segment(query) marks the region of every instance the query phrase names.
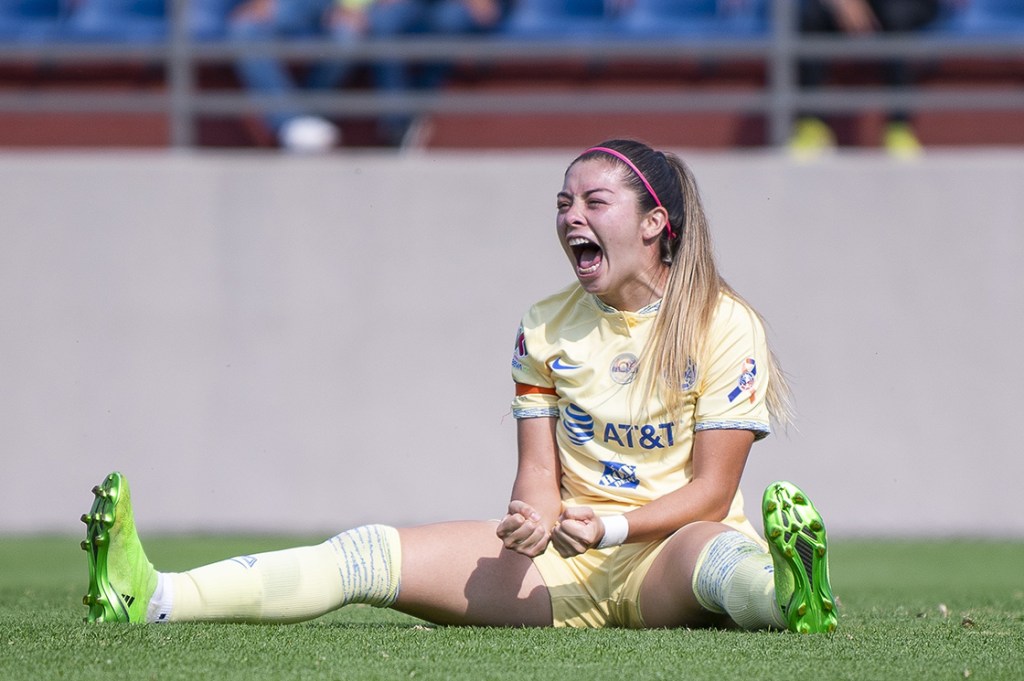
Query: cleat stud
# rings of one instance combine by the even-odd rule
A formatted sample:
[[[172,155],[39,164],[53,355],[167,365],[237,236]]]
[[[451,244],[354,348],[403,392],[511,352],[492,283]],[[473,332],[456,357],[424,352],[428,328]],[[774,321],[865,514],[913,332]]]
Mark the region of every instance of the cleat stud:
[[[765,511],[769,513],[773,513],[778,508],[777,504],[773,501],[769,501],[765,507]]]
[[[105,524],[109,525],[113,523],[113,515],[109,513],[101,515],[97,514],[99,520],[100,520]]]
[[[80,519],[81,519],[81,522],[88,524],[90,521],[90,515],[88,514],[83,514]]]
[[[813,520],[810,524],[810,528],[815,532],[820,531],[824,528],[821,522],[817,520]]]
[[[784,550],[784,554],[788,557],[792,557],[794,555],[794,551],[792,547],[790,546],[786,546]]]
[[[802,505],[808,503],[804,495],[798,493],[798,494],[793,495],[792,500],[794,504],[800,504]]]
[[[805,623],[802,623],[797,626],[797,632],[801,634],[810,634],[810,629],[809,625]]]
[[[80,544],[82,550],[86,550],[86,551],[90,550],[91,544],[91,542],[87,539],[88,540],[83,540]]]
[[[822,603],[823,609],[827,612],[832,612],[834,608],[832,601],[826,600],[823,599]]]
[[[796,611],[799,616],[803,616],[805,615],[807,611],[807,607],[806,603],[801,603],[798,607]]]
[[[818,557],[824,557],[826,553],[826,548],[823,546],[818,546],[816,549],[816,553]]]
[[[774,539],[778,538],[782,534],[782,530],[779,528],[773,528],[769,534],[769,538]]]

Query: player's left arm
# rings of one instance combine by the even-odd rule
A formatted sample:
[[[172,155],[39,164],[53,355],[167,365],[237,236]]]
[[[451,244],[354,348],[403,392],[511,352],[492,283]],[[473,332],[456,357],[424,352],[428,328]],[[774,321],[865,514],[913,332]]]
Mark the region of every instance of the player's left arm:
[[[693,476],[689,483],[625,514],[628,524],[627,543],[661,540],[685,525],[699,521],[721,521],[727,517],[736,494],[754,437],[753,431],[734,429],[703,430],[695,434],[693,456]],[[563,556],[575,555],[598,546],[605,533],[604,521],[587,506],[565,509],[552,537],[552,541]]]
[[[687,524],[698,521],[722,521],[728,516],[738,488],[754,438],[754,432],[746,430],[719,429],[695,432],[693,455],[693,477],[689,483],[626,514],[629,525],[628,542],[639,542],[657,540],[665,537]]]

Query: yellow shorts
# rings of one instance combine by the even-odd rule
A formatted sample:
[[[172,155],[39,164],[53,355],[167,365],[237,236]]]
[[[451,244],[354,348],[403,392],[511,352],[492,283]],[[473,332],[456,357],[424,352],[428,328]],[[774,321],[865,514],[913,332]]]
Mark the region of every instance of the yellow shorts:
[[[651,565],[668,540],[656,542],[627,544],[600,550],[592,550],[568,559],[561,557],[552,546],[534,560],[548,589],[552,601],[553,624],[557,627],[591,628],[612,627],[644,628],[639,606],[640,588]]]
[[[533,559],[549,591],[552,607],[553,623],[554,627],[591,628],[615,627],[636,628],[646,627],[639,606],[640,590],[652,564],[671,537],[650,543],[632,543],[600,550],[594,549],[572,558],[562,558],[550,544],[544,553]],[[728,519],[725,523],[764,543],[745,519],[738,522]]]

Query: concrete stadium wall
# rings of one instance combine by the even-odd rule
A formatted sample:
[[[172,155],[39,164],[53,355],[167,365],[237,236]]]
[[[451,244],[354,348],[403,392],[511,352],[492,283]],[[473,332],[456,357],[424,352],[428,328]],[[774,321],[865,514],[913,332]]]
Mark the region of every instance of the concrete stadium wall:
[[[400,524],[501,515],[507,502],[515,458],[508,361],[519,317],[533,300],[570,281],[572,274],[553,236],[554,196],[573,152],[342,156],[302,159],[271,155],[105,154],[0,155],[0,475],[5,493],[0,532],[80,532],[92,485],[114,468],[130,475],[142,531],[238,530],[330,533],[370,520]],[[841,156],[806,165],[773,155],[687,155],[701,183],[725,274],[769,319],[771,336],[794,384],[799,425],[755,446],[743,485],[754,516],[762,487],[776,477],[796,480],[816,498],[834,535],[1024,535],[1024,517],[1016,490],[1024,476],[1019,430],[1021,347],[1024,336],[1024,152],[938,152],[917,163],[895,163],[874,154]]]

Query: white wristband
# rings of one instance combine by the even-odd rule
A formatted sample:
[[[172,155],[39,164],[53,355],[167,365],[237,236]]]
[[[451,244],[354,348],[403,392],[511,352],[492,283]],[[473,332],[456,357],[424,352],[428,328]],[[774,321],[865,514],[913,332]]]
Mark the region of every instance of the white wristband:
[[[629,526],[627,518],[622,514],[601,517],[605,530],[604,535],[598,544],[596,548],[601,549],[617,546],[625,543],[629,530]]]

